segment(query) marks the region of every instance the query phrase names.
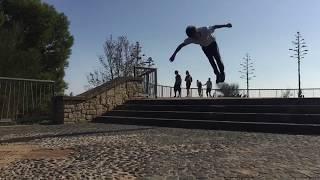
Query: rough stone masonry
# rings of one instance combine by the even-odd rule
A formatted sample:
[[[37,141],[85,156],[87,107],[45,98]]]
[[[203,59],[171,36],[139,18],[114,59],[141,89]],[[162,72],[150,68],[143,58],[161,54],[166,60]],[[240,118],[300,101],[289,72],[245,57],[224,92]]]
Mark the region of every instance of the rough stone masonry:
[[[59,96],[55,97],[54,102],[54,122],[58,124],[65,123],[71,123],[90,122],[96,117],[113,109],[115,106],[123,104],[128,99],[139,96],[141,94],[142,88],[141,80],[136,78],[119,78],[93,89],[74,97],[68,96]]]

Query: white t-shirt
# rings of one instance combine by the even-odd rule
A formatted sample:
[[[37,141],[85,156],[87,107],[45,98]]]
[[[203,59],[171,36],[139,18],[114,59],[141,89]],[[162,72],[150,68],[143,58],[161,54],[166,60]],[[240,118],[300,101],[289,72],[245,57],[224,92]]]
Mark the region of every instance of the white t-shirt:
[[[193,43],[195,44],[199,44],[199,45],[204,47],[209,46],[213,41],[214,43],[215,39],[213,35],[211,34],[213,33],[215,29],[214,26],[210,26],[208,27],[201,27],[197,28],[197,32],[199,32],[200,36],[201,37],[194,39],[196,38],[191,38],[189,37],[184,40],[184,44],[188,45],[189,44]]]

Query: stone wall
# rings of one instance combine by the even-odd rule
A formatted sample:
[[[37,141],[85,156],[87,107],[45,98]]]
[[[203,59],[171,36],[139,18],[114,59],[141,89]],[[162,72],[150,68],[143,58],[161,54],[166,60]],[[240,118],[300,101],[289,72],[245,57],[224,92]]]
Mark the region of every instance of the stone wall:
[[[58,96],[54,98],[54,122],[58,124],[65,123],[73,123],[88,122],[92,121],[95,117],[99,116],[113,109],[115,106],[123,104],[128,99],[139,96],[141,94],[142,88],[141,79],[133,78],[119,78],[105,84],[74,97],[66,96]]]

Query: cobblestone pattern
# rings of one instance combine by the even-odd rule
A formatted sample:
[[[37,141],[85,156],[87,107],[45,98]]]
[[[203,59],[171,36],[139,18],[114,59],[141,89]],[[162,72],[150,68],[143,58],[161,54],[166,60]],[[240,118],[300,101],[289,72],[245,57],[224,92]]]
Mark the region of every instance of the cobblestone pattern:
[[[146,129],[148,129],[151,127],[144,126],[126,125],[106,124],[84,123],[77,124],[52,125],[48,126],[44,125],[38,125],[16,126],[7,126],[0,127],[0,143],[15,142],[20,142],[29,141],[35,139],[40,139],[46,137],[50,137],[61,136],[65,137],[72,136],[91,135],[89,134],[108,133],[117,132]]]
[[[69,149],[73,151],[66,159],[29,159],[17,161],[4,168],[0,169],[0,179],[117,179],[320,179],[320,138],[316,136],[287,135],[218,131],[157,128],[145,130],[116,132],[100,134],[39,139],[27,142],[28,144],[37,145],[43,148],[56,149]],[[86,130],[85,126],[80,125],[78,129]],[[59,128],[48,129],[59,132]],[[95,126],[100,129],[100,124]],[[93,129],[92,125],[89,130]]]

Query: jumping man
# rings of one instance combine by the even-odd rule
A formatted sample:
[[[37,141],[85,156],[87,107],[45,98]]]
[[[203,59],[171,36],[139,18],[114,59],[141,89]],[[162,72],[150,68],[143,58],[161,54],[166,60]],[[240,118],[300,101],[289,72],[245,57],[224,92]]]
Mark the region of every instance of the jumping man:
[[[228,23],[229,24],[221,25],[217,25],[206,27],[201,27],[197,28],[194,26],[188,26],[186,29],[186,33],[188,37],[184,41],[184,42],[179,45],[173,54],[170,59],[171,62],[173,62],[177,53],[181,50],[181,48],[191,43],[198,44],[201,46],[203,51],[207,57],[210,63],[214,70],[214,72],[216,76],[216,83],[223,82],[224,82],[225,78],[224,66],[219,52],[218,46],[214,37],[212,34],[215,30],[216,29],[227,27],[230,28],[232,27],[232,24]]]

